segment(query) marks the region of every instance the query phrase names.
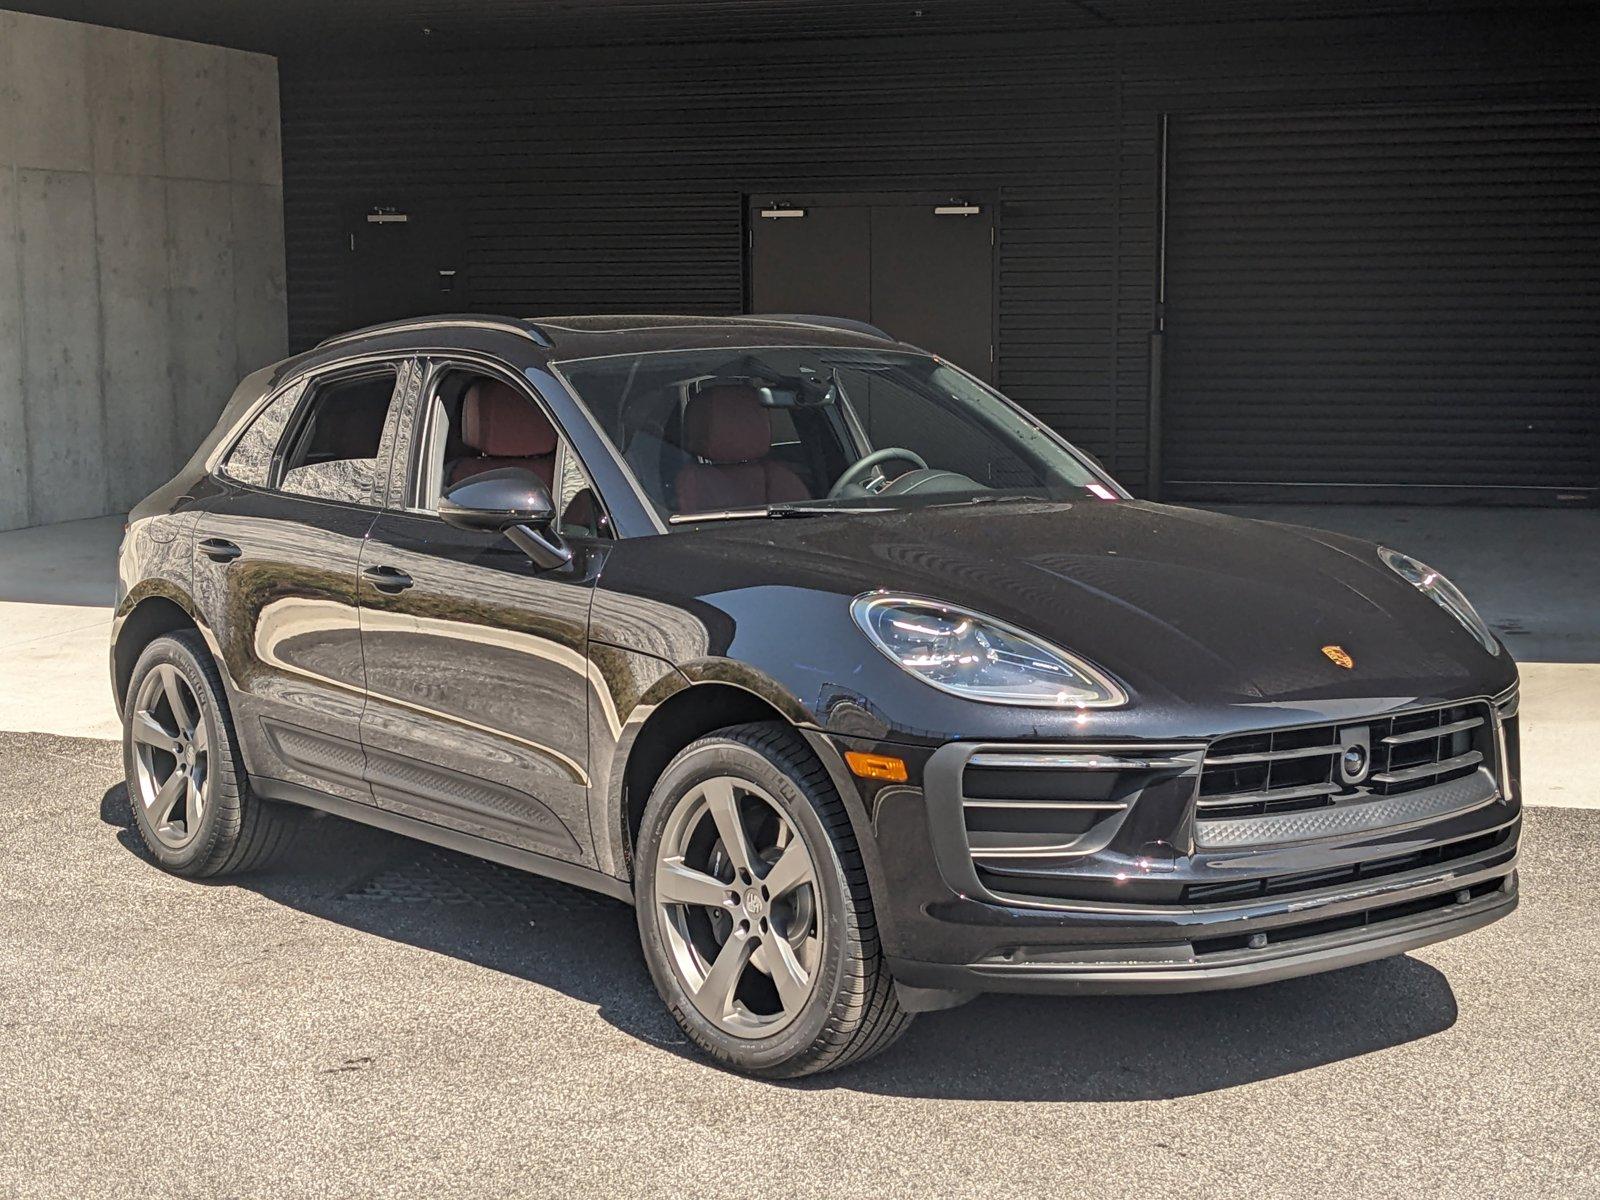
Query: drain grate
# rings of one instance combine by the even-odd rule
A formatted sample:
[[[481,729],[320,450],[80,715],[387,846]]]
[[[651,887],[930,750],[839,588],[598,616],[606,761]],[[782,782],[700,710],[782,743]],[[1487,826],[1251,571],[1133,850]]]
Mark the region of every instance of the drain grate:
[[[500,908],[519,907],[575,912],[615,910],[620,902],[594,892],[488,862],[445,851],[424,848],[417,856],[389,865],[346,890],[339,899],[402,904],[435,904]]]

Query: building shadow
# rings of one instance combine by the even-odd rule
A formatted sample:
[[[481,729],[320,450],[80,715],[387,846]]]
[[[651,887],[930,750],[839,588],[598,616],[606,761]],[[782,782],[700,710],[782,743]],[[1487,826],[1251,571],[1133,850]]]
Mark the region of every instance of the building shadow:
[[[1446,977],[1420,960],[1402,956],[1325,975],[1238,991],[1162,997],[984,997],[955,1010],[921,1016],[904,1039],[883,1055],[859,1066],[780,1086],[936,1099],[1099,1102],[1156,1100],[1195,1095],[1299,1072],[1421,1039],[1453,1026],[1458,1008]],[[298,911],[551,988],[594,1007],[601,1017],[628,1034],[704,1065],[660,1003],[640,956],[633,910],[618,901],[333,817],[306,814],[306,826],[287,857],[271,871],[204,886],[239,886]],[[133,827],[124,784],[105,792],[99,813],[129,853],[151,862]]]
[[[0,604],[9,602],[64,607],[113,608],[117,601],[117,549],[123,533],[124,517],[117,515],[0,532]]]

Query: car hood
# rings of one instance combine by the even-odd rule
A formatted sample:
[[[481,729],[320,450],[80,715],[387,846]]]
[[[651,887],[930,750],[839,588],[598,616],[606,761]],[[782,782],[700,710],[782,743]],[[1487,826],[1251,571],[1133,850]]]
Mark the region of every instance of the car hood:
[[[803,610],[821,591],[833,601],[878,589],[930,597],[990,614],[1081,655],[1123,681],[1139,700],[1235,704],[1349,697],[1411,699],[1461,695],[1514,676],[1507,655],[1489,656],[1452,618],[1381,564],[1371,544],[1318,531],[1138,501],[1021,502],[707,524],[652,540],[673,553],[660,569],[694,584],[699,601],[727,613],[734,629],[786,604],[770,590],[784,587],[797,629],[810,622]],[[1355,663],[1343,668],[1322,652],[1325,646],[1340,646]]]

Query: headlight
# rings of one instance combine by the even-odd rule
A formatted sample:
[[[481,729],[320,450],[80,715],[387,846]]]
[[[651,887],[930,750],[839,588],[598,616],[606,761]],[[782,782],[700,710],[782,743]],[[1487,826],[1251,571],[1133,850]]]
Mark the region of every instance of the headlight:
[[[1093,709],[1125,704],[1128,695],[1110,679],[1080,659],[1014,627],[956,606],[918,598],[871,593],[858,597],[851,606],[854,619],[877,648],[899,666],[940,690],[986,703]]]
[[[1409,556],[1381,545],[1378,549],[1379,556],[1386,565],[1452,615],[1490,654],[1498,655],[1500,648],[1490,629],[1462,592],[1441,573]]]

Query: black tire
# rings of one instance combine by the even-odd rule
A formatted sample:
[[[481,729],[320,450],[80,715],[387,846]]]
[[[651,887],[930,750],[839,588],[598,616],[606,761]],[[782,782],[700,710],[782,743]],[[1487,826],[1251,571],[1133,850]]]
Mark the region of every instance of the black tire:
[[[202,878],[243,873],[268,866],[287,846],[302,816],[298,810],[257,797],[251,790],[242,761],[223,683],[205,642],[196,631],[182,630],[157,638],[144,649],[135,666],[123,702],[123,751],[130,807],[139,836],[153,857],[166,869],[183,877]],[[136,700],[148,675],[165,665],[177,669],[198,700],[207,735],[209,801],[202,810],[196,835],[178,849],[167,846],[157,835],[139,798],[132,727]]]
[[[796,1078],[857,1063],[889,1047],[909,1026],[912,1015],[901,1008],[880,947],[875,914],[861,855],[845,807],[821,763],[794,729],[777,722],[727,727],[692,743],[673,759],[657,782],[642,817],[635,859],[637,914],[645,957],[658,991],[689,1039],[719,1064],[742,1073],[767,1078]],[[701,783],[719,775],[750,781],[776,801],[809,850],[822,900],[817,925],[823,951],[810,996],[789,1025],[769,1037],[735,1037],[704,1016],[688,996],[666,944],[656,886],[658,854],[675,809]]]

